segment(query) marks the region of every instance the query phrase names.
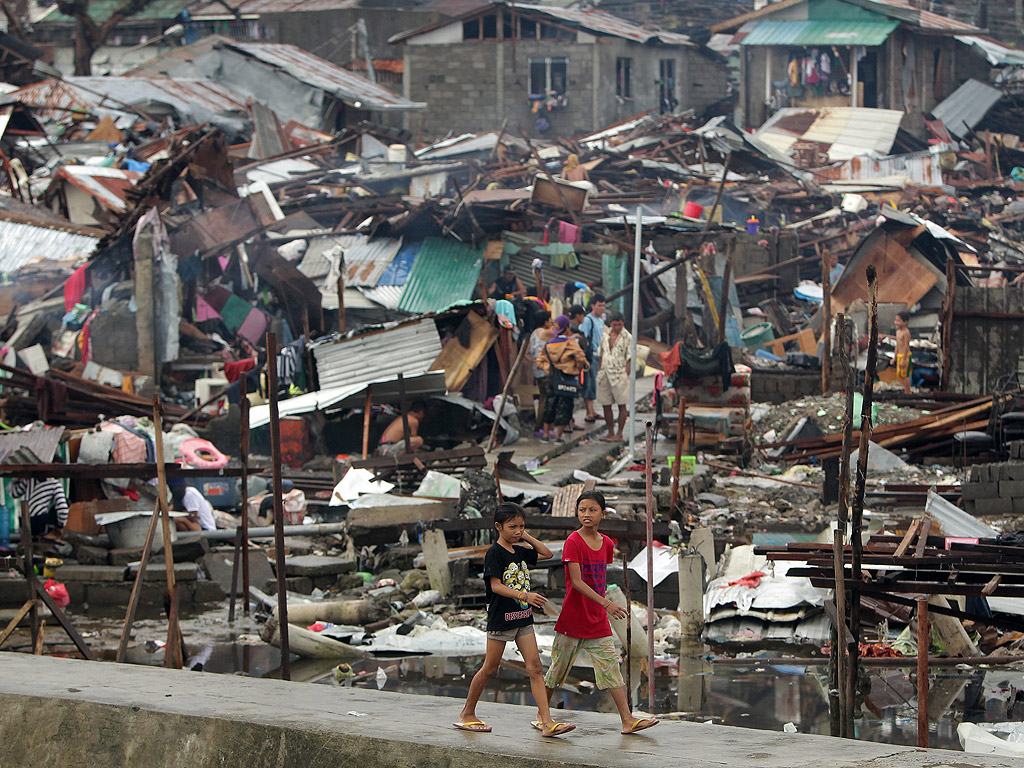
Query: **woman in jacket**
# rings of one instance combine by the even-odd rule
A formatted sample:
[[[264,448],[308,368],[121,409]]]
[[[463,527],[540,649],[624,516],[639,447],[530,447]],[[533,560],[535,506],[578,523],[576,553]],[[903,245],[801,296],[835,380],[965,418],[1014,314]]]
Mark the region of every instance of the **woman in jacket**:
[[[563,432],[572,419],[574,402],[578,394],[579,374],[589,368],[585,354],[576,339],[568,337],[569,320],[567,316],[561,315],[554,320],[554,336],[547,342],[537,358],[537,365],[547,373],[548,390],[543,415],[543,427],[541,440],[545,442],[552,437],[552,426],[554,426],[554,443],[559,444],[564,443]]]

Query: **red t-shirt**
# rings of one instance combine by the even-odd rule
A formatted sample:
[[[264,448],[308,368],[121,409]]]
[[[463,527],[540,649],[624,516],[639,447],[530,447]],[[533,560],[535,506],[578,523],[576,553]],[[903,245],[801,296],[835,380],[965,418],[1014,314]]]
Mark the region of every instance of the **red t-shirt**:
[[[568,563],[579,563],[583,581],[599,595],[603,597],[606,591],[606,581],[607,565],[613,561],[614,547],[612,540],[602,533],[602,546],[597,550],[592,549],[579,532],[575,531],[569,535],[564,545],[562,561],[566,563],[565,570],[567,593],[555,626],[556,631],[571,637],[582,639],[604,638],[612,634],[607,612],[601,604],[586,597],[572,587]]]

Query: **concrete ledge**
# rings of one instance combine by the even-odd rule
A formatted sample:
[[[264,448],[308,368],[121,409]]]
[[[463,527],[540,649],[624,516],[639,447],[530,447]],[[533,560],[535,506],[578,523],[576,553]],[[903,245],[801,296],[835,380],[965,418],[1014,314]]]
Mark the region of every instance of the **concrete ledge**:
[[[347,764],[367,768],[400,768],[418,766],[493,768],[575,766],[645,766],[701,768],[851,768],[870,765],[879,768],[1016,768],[1019,760],[833,739],[826,737],[667,721],[643,735],[620,736],[615,715],[573,711],[558,714],[579,727],[568,738],[548,740],[529,727],[533,708],[482,702],[477,712],[496,729],[490,734],[464,733],[450,727],[461,706],[460,700],[135,666],[42,657],[0,652],[0,766],[60,765],[64,768],[129,765],[150,768],[202,768],[216,766],[332,768]]]

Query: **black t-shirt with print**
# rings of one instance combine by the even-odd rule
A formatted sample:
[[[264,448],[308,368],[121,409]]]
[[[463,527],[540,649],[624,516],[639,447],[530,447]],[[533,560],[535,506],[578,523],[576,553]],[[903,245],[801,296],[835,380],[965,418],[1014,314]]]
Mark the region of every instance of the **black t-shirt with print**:
[[[502,631],[533,624],[533,610],[526,602],[496,594],[492,591],[490,580],[492,576],[497,578],[505,585],[517,591],[530,591],[530,580],[529,569],[537,563],[538,555],[536,551],[530,548],[514,545],[514,552],[510,552],[497,542],[489,548],[485,557],[483,576],[485,583],[488,610],[487,631]]]

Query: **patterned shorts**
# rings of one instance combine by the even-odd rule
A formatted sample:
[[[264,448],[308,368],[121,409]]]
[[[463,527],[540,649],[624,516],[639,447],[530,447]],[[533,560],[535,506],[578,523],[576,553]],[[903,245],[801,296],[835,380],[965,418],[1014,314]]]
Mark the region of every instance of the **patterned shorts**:
[[[586,639],[575,638],[556,632],[552,650],[552,660],[551,665],[545,677],[545,685],[550,688],[557,689],[562,687],[580,651],[586,651],[594,665],[596,687],[601,690],[624,687],[624,682],[620,669],[620,661],[611,636],[602,638]]]
[[[535,634],[534,626],[531,624],[525,626],[499,631],[487,631],[487,639],[502,642],[516,642],[520,637],[524,637]]]

